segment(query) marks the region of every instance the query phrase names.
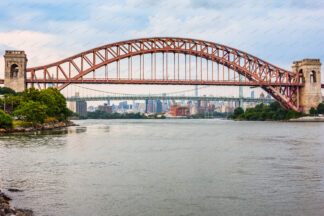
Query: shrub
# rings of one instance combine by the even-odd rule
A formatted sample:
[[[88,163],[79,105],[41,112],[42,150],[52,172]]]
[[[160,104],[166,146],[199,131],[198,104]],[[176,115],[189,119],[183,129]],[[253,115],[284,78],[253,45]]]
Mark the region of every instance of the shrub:
[[[37,124],[38,123],[43,123],[46,117],[46,112],[45,112],[47,107],[38,102],[30,101],[26,101],[28,102],[22,102],[17,109],[17,110],[14,111],[14,115],[18,116],[19,117],[25,121],[23,122],[32,122],[35,127]]]
[[[59,121],[54,117],[49,117],[45,119],[44,122],[47,123],[56,123]]]
[[[317,111],[313,106],[310,110],[310,115],[315,115],[313,116],[318,115],[318,112]]]
[[[4,129],[13,128],[13,118],[8,114],[4,113],[4,111],[2,110],[0,110],[0,128],[6,128]]]
[[[324,114],[324,103],[322,103],[318,105],[317,110],[318,114]]]

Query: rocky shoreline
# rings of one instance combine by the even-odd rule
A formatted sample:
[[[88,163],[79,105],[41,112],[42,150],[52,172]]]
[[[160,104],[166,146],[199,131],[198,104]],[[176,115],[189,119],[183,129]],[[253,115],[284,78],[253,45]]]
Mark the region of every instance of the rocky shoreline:
[[[76,124],[71,121],[62,121],[64,122],[52,123],[45,123],[39,126],[35,127],[19,127],[11,129],[4,129],[0,128],[0,135],[3,135],[9,133],[16,133],[33,132],[38,131],[51,130],[59,128],[63,128],[73,126],[77,126]]]
[[[0,216],[32,216],[34,215],[32,210],[22,209],[15,209],[11,208],[9,201],[11,201],[11,198],[5,194],[0,190]],[[11,189],[14,190],[18,190],[16,189]]]

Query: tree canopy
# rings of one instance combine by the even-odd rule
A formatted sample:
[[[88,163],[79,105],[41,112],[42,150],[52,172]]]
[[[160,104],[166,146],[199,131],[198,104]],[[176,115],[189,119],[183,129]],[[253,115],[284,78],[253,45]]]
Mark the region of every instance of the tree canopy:
[[[11,128],[13,127],[13,118],[11,117],[12,116],[3,112],[5,111],[1,110],[0,111],[0,128],[6,128],[4,129]]]
[[[228,117],[232,119],[247,120],[261,121],[268,120],[287,120],[293,118],[297,118],[302,116],[302,113],[291,110],[288,111],[281,107],[279,103],[275,102],[269,105],[259,104],[257,105],[253,108],[247,108],[244,113],[243,109],[239,107],[235,109],[233,115],[232,115]]]

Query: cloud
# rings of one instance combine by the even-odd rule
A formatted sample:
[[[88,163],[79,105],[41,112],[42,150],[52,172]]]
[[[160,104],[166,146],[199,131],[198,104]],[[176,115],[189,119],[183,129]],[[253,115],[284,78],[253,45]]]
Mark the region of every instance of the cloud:
[[[34,66],[41,64],[49,63],[92,48],[117,41],[150,36],[173,36],[195,38],[221,43],[248,52],[274,64],[290,69],[292,61],[304,58],[320,58],[324,60],[324,4],[322,0],[259,1],[255,0],[239,1],[230,0],[226,1],[216,0],[166,0],[162,1],[146,0],[104,1],[76,0],[68,1],[58,0],[54,1],[48,0],[19,0],[10,2],[6,1],[0,2],[0,47],[2,51],[9,48],[26,50],[29,59],[29,65]]]

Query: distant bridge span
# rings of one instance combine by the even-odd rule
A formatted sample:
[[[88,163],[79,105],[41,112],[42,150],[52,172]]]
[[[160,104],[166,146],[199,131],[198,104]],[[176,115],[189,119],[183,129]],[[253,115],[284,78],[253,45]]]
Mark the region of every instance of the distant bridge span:
[[[209,97],[201,96],[170,96],[148,95],[120,95],[118,96],[98,96],[76,97],[67,97],[67,101],[97,101],[118,100],[186,100],[199,101],[197,100],[206,101],[233,101],[252,102],[271,103],[275,101],[274,99],[262,98],[250,98],[228,97],[217,97],[207,96]]]
[[[300,90],[306,83],[299,78],[305,76],[299,72],[299,67],[305,67],[303,62],[293,72],[283,69],[245,52],[225,45],[196,39],[169,37],[154,37],[135,39],[113,43],[95,48],[47,65],[27,68],[23,82],[26,88],[32,86],[40,89],[45,88],[50,84],[60,90],[73,83],[96,84],[142,84],[165,85],[212,85],[235,86],[259,86],[267,92],[285,108],[299,111],[306,107],[301,99]],[[17,51],[7,51],[5,57],[8,62],[18,55],[23,57],[24,53]],[[135,69],[133,63],[133,58],[139,58],[139,67]],[[161,55],[161,65],[157,70],[157,54]],[[104,70],[104,77],[97,77],[101,69]],[[115,70],[111,71],[113,62],[117,65]],[[319,60],[314,60],[316,66],[320,64]],[[124,62],[122,70],[119,62]]]

